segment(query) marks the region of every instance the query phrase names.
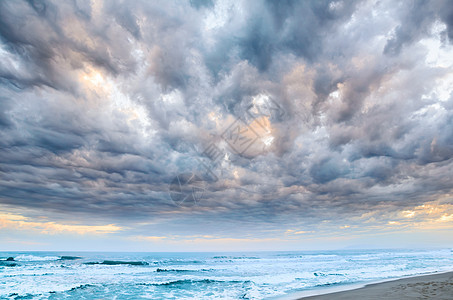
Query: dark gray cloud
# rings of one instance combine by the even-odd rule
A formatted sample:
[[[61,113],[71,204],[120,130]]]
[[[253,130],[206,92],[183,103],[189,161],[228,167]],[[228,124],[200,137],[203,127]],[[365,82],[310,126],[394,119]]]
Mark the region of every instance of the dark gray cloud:
[[[228,232],[232,221],[240,222],[249,228],[272,229],[274,224],[316,226],[321,220],[343,218],[375,210],[411,207],[451,192],[453,145],[453,98],[451,94],[452,10],[449,1],[415,1],[394,5],[392,1],[266,1],[252,2],[220,1],[157,2],[23,1],[1,1],[0,6],[0,169],[0,203],[13,207],[46,211],[61,219],[69,215],[84,219],[113,220],[130,223],[153,220],[155,228],[168,231]],[[177,174],[194,172],[207,179],[206,168],[201,163],[212,164],[202,153],[213,142],[224,154],[212,169],[219,180],[206,180],[204,196],[195,207],[176,207],[168,194],[169,185]],[[238,117],[261,137],[242,155],[235,154],[221,134]],[[250,115],[250,106],[270,109],[268,115]]]
[[[435,1],[427,1],[422,0],[410,2],[411,3],[401,7],[404,11],[399,21],[399,25],[395,28],[394,36],[389,39],[384,49],[384,53],[392,55],[395,54],[399,54],[403,46],[414,43],[422,37],[430,34],[430,26],[436,21],[442,21],[447,27],[443,34],[447,33],[449,41],[453,41],[453,26],[453,12],[450,2],[445,0]]]

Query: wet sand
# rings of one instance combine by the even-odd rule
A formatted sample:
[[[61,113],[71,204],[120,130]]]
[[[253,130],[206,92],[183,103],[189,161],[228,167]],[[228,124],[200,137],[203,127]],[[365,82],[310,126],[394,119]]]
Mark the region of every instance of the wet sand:
[[[378,299],[396,299],[400,300],[409,299],[438,299],[453,300],[453,272],[439,274],[427,275],[400,279],[373,284],[369,284],[364,287],[356,289],[314,296],[299,298],[304,300],[311,299],[316,300],[333,299],[337,300],[348,299],[367,299],[371,300]]]

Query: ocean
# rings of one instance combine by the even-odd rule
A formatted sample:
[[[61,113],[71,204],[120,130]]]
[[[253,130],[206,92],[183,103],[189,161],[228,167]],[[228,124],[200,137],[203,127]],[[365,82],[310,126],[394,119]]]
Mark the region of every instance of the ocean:
[[[273,252],[225,253],[122,253],[78,252],[0,252],[0,299],[249,299],[278,299],[282,297],[290,298],[298,292],[332,286],[345,286],[356,283],[363,283],[407,276],[453,270],[453,253],[451,249],[439,250],[353,250],[331,251]]]

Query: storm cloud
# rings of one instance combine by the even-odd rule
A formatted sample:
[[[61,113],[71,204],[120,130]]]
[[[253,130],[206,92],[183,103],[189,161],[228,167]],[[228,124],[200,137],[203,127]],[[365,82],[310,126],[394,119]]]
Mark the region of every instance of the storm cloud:
[[[126,225],[151,221],[143,232],[151,228],[164,232],[235,233],[237,223],[250,230],[272,230],[279,226],[312,229],[325,220],[346,220],[372,212],[388,213],[450,196],[453,188],[453,9],[450,1],[407,1],[396,4],[391,1],[72,1],[0,1],[0,202],[4,207],[51,214],[56,219],[75,218],[96,221],[113,220]],[[202,193],[195,205],[178,205],[171,199],[171,184],[178,174],[195,174],[202,179]],[[247,131],[240,146],[234,136],[235,123]],[[217,149],[220,154],[213,159],[206,149]]]

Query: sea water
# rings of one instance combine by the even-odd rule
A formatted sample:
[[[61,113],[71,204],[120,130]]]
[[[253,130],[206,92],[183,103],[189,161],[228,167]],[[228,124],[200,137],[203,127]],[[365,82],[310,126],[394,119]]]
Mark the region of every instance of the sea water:
[[[236,253],[117,253],[65,252],[0,252],[0,299],[263,299],[291,295],[305,290],[367,282],[414,275],[453,270],[453,253],[451,249],[441,250],[364,250]],[[13,257],[15,261],[6,261],[8,257]]]

